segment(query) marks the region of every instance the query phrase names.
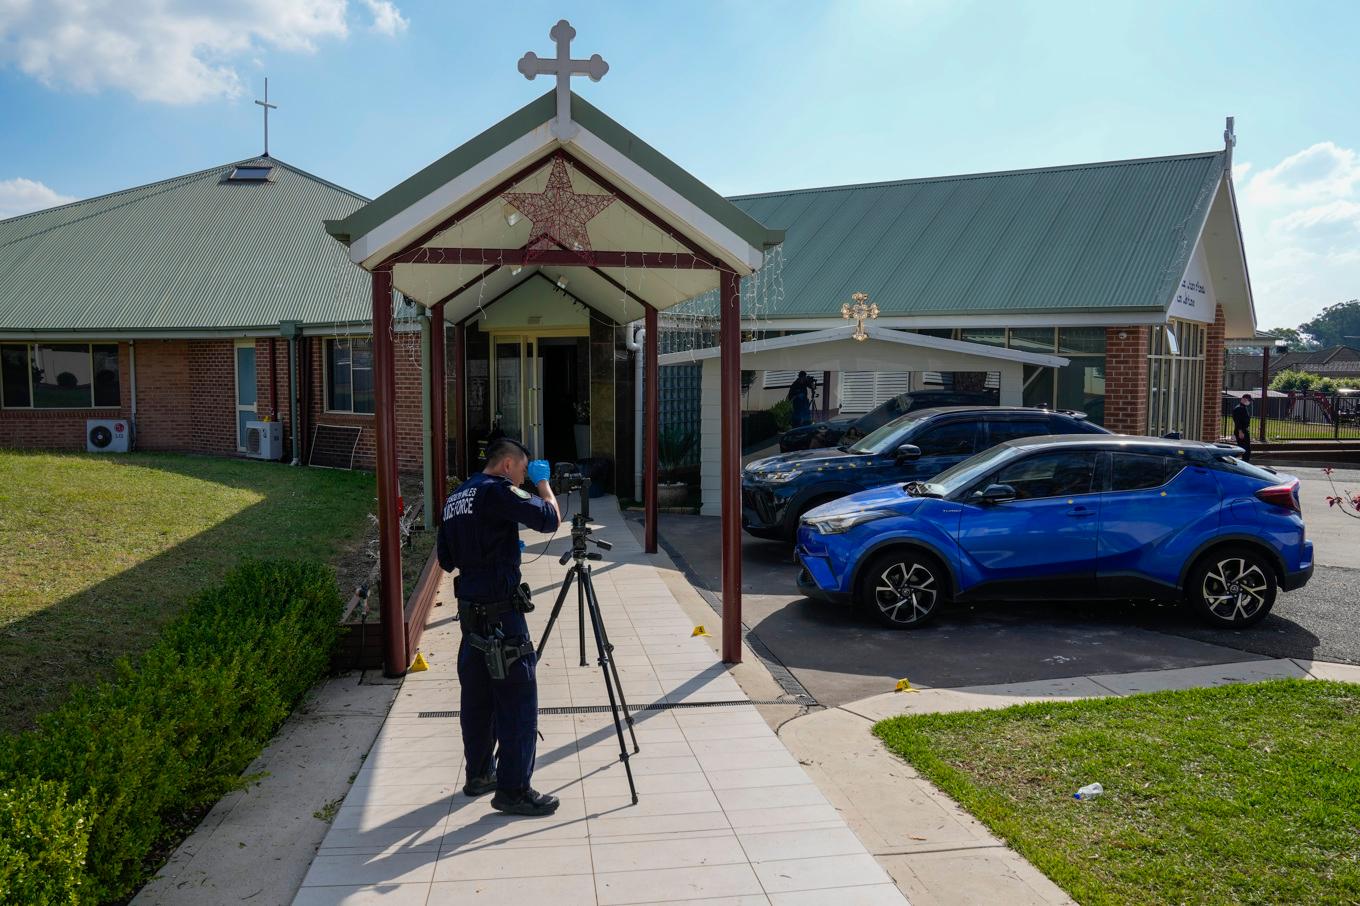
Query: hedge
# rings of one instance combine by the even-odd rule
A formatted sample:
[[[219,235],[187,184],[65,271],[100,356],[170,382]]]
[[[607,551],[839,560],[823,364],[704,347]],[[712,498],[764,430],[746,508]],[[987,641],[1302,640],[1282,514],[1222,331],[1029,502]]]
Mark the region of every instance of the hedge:
[[[333,571],[320,562],[245,561],[217,586],[197,594],[137,663],[121,660],[114,681],[74,689],[65,704],[40,718],[36,729],[0,739],[0,902],[10,902],[7,886],[42,883],[42,896],[17,902],[98,903],[124,899],[143,883],[153,849],[171,841],[182,818],[249,782],[240,773],[257,757],[285,717],[328,668],[331,651],[338,639],[342,602]]]

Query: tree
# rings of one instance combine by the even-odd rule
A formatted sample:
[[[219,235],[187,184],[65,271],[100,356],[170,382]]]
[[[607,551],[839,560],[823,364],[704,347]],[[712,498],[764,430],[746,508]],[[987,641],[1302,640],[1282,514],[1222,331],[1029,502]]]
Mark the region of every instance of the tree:
[[[1299,332],[1306,335],[1322,346],[1348,345],[1360,346],[1360,340],[1354,339],[1360,336],[1360,298],[1327,306],[1318,316],[1299,326]]]
[[[1297,328],[1278,327],[1263,330],[1262,333],[1285,340],[1291,351],[1305,351],[1319,348],[1318,344],[1309,337],[1305,337]]]

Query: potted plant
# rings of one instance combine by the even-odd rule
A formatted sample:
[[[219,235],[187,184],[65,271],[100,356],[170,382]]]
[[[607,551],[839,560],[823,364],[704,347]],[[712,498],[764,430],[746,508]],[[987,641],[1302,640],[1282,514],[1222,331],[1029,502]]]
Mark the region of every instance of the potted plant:
[[[659,470],[657,496],[658,506],[682,506],[688,497],[689,487],[685,482],[673,480],[677,471],[682,468],[698,443],[698,435],[696,431],[675,426],[669,426],[660,432],[658,438],[658,462]]]
[[[573,403],[574,415],[574,435],[577,460],[591,457],[590,418],[590,404],[588,400],[581,400]]]

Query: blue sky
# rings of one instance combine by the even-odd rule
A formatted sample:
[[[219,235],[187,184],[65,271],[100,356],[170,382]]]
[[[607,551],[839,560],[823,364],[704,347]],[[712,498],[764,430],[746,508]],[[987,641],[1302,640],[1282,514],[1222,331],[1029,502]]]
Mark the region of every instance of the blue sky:
[[[1220,147],[1224,115],[1237,116],[1237,183],[1261,326],[1295,325],[1328,304],[1360,296],[1360,61],[1352,37],[1360,32],[1360,3],[1102,3],[902,2],[472,3],[411,0],[121,0],[11,0],[0,5],[0,216],[115,190],[248,156],[261,150],[260,108],[251,103],[270,77],[274,155],[369,196],[379,193],[550,87],[519,76],[514,64],[527,49],[550,55],[549,26],[564,15],[579,31],[573,56],[602,53],[612,68],[599,84],[578,80],[577,91],[719,191],[726,194],[1191,152]]]

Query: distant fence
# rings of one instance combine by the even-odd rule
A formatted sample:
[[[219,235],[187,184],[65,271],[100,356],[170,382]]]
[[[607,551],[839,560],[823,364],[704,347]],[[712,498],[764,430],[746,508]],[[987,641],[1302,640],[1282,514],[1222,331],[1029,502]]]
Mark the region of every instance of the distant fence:
[[[1313,391],[1291,391],[1269,397],[1266,402],[1266,442],[1297,440],[1360,440],[1360,391],[1325,393]],[[1225,396],[1222,405],[1223,436],[1231,436],[1233,429],[1230,413],[1239,398]],[[1252,436],[1259,441],[1261,404],[1257,391],[1252,394]]]

